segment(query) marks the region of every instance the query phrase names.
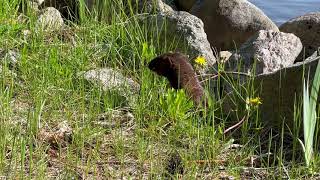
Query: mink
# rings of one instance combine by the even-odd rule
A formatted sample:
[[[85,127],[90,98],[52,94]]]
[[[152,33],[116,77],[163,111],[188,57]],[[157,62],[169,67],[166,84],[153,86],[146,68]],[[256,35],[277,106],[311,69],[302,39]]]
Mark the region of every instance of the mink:
[[[175,89],[184,89],[191,98],[196,105],[206,105],[206,102],[203,102],[204,91],[202,86],[201,86],[196,74],[193,68],[189,62],[187,56],[177,52],[175,53],[166,53],[159,56],[155,58],[149,63],[148,68],[158,74],[158,75],[166,77],[170,83],[171,86]]]

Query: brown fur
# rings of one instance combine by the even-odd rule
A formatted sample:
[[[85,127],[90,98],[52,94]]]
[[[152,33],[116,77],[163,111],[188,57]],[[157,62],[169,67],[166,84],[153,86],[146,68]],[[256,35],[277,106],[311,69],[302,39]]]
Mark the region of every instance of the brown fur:
[[[175,89],[179,89],[183,88],[196,104],[199,105],[202,103],[204,93],[203,88],[200,84],[195,72],[191,65],[188,61],[188,58],[184,55],[180,53],[166,53],[159,56],[152,60],[149,64],[149,69],[155,72],[159,75],[166,77],[169,81],[171,86]]]

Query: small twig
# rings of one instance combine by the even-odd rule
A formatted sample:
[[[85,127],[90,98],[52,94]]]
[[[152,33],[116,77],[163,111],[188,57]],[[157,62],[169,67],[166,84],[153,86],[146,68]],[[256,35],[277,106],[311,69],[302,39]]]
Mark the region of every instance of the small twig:
[[[197,75],[197,77],[209,77],[209,78],[202,80],[201,83],[202,83],[210,79],[214,79],[220,76],[227,75],[227,74],[238,75],[250,77],[252,77],[252,75],[246,73],[240,72],[224,71],[220,72],[217,73],[219,74],[209,74],[201,75]]]
[[[222,74],[219,73],[217,74],[210,74],[198,75],[195,76],[199,77],[213,77],[211,76],[216,77]]]
[[[234,125],[225,130],[224,133],[225,134],[232,130],[233,129],[239,126],[243,123],[246,118],[246,116],[244,116],[241,121],[240,121]]]
[[[197,75],[199,78],[199,76],[204,77],[210,76],[211,78],[211,76],[216,77],[220,75],[224,75],[228,74],[239,75],[245,76],[252,77],[252,75],[242,72],[227,71],[220,71],[222,72],[218,72],[217,74],[211,74]]]

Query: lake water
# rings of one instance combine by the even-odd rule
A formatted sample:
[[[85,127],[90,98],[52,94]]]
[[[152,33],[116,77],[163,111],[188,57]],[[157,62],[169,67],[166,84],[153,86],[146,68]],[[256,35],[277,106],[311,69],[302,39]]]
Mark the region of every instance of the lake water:
[[[298,16],[303,15],[309,12],[316,12],[316,11],[320,12],[320,0],[249,0],[250,2],[254,4],[258,7],[270,18],[278,25],[282,24],[288,20]]]

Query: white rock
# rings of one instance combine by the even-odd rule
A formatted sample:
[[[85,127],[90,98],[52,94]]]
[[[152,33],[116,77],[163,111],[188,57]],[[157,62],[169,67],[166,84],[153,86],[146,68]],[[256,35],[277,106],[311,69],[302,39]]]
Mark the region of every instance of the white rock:
[[[316,13],[311,13],[301,16],[300,16],[289,21],[280,26],[280,30],[284,32],[296,34],[295,35],[300,38],[305,49],[305,53],[304,51],[301,52],[300,57],[300,61],[303,60],[303,56],[307,57],[312,55],[320,46],[320,12],[314,12]]]
[[[177,49],[182,51],[186,46],[188,50],[185,53],[188,55],[190,60],[192,60],[199,56],[205,57],[209,65],[215,64],[216,60],[214,56],[210,45],[207,39],[207,35],[204,31],[204,27],[203,23],[200,19],[193,15],[187,12],[182,11],[178,12],[174,11],[169,13],[153,15],[143,19],[143,23],[147,22],[158,27],[157,31],[162,33],[158,36],[164,40],[164,35],[167,40],[174,40],[178,42],[178,46]]]
[[[37,23],[38,27],[46,31],[51,31],[60,30],[64,25],[64,21],[61,16],[60,12],[56,9],[52,7],[47,7],[49,8],[44,9],[38,19]]]
[[[241,62],[242,66],[242,72],[249,73],[247,72],[251,72],[254,67],[256,74],[267,73],[273,72],[285,67],[292,65],[295,61],[302,49],[302,44],[299,38],[293,34],[289,33],[285,33],[274,31],[269,30],[269,31],[262,30],[252,37],[240,47],[238,53],[233,54],[228,63],[228,67],[231,69],[236,69]],[[255,62],[256,60],[256,66],[253,66]]]
[[[120,94],[125,96],[129,96],[138,92],[140,88],[140,85],[131,79],[124,76],[120,73],[113,69],[109,68],[104,68],[100,69],[96,69],[88,71],[84,73],[84,78],[89,81],[100,86],[101,86],[104,91],[113,90],[119,90]]]

